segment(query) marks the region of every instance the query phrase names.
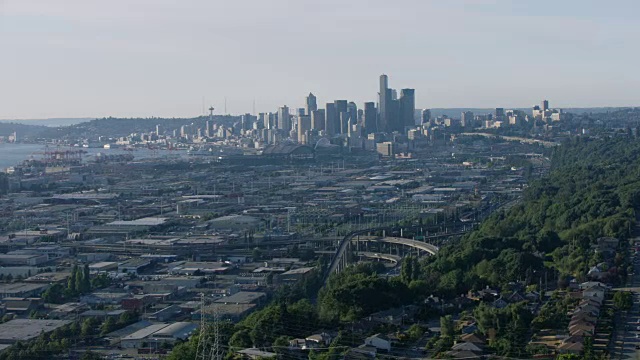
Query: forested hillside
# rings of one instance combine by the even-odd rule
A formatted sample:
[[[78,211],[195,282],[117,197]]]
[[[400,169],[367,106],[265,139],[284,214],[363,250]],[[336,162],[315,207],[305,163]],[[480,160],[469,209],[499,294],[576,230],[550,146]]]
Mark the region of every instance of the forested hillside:
[[[592,246],[598,238],[605,236],[625,239],[635,218],[634,209],[640,202],[640,143],[625,137],[612,139],[576,139],[556,149],[552,158],[552,167],[549,175],[530,184],[521,203],[508,211],[495,214],[485,221],[478,230],[469,234],[459,242],[443,248],[438,256],[428,259],[423,265],[422,277],[430,283],[437,284],[436,293],[451,296],[487,286],[503,286],[512,281],[524,280],[528,283],[536,284],[544,272],[562,279],[569,275],[583,280],[589,268],[599,261],[598,254],[592,250]],[[623,259],[617,259],[620,266]]]

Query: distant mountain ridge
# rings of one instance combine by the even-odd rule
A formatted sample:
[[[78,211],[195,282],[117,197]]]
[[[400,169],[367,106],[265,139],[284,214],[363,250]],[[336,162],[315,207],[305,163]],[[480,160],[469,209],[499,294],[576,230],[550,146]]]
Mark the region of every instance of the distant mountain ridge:
[[[477,115],[493,113],[496,108],[431,108],[431,116],[436,117],[444,115],[454,118],[460,118],[462,112],[470,111]],[[560,107],[563,111],[579,115],[586,113],[601,113],[610,112],[633,107],[629,106],[627,107],[604,107],[582,108],[566,108]],[[518,110],[523,111],[528,114],[531,114],[532,107],[525,108],[517,107],[502,107],[506,110]],[[416,108],[416,112],[421,111]],[[552,105],[551,108],[555,108]]]
[[[0,123],[10,123],[26,125],[31,125],[53,127],[67,126],[76,125],[81,123],[91,121],[97,118],[48,118],[46,119],[12,119],[0,120]]]

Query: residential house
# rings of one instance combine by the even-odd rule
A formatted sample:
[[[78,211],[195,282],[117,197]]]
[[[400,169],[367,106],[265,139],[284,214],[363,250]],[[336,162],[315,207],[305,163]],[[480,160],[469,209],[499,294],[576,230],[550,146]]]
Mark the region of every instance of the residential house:
[[[306,338],[305,339],[308,344],[311,343],[318,346],[315,347],[325,347],[330,345],[332,340],[332,336],[324,332],[318,334],[314,334]]]
[[[466,334],[461,336],[460,339],[462,342],[466,342],[474,344],[480,348],[483,348],[486,344],[486,340],[484,336],[473,333],[469,333],[471,334]]]
[[[605,297],[605,293],[607,292],[607,288],[603,286],[597,285],[596,285],[583,290],[583,298],[586,299],[604,299]],[[603,301],[598,301],[601,302]]]
[[[584,336],[570,336],[561,342],[557,347],[557,351],[560,353],[581,354],[584,348]]]
[[[595,323],[594,323],[583,321],[576,323],[573,325],[569,326],[569,332],[571,336],[592,336],[595,332]]]
[[[508,302],[501,298],[500,298],[492,302],[493,307],[500,309],[505,308],[507,305],[508,307]]]
[[[517,291],[507,295],[505,300],[509,303],[516,303],[529,300],[525,297],[525,295],[518,291]],[[505,296],[502,297],[505,298]]]
[[[381,350],[390,351],[391,349],[391,341],[385,336],[380,334],[376,334],[371,336],[370,336],[365,339],[365,345],[371,346],[377,349],[377,350]]]
[[[453,352],[466,351],[478,354],[482,353],[483,350],[477,345],[469,342],[460,342],[456,344],[451,348],[452,353]]]

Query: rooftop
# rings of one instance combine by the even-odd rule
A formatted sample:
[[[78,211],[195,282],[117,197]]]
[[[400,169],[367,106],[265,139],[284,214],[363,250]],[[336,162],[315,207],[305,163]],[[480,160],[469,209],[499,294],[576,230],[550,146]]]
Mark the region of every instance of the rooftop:
[[[242,291],[232,295],[221,298],[215,301],[217,303],[240,304],[248,304],[253,303],[261,298],[266,297],[266,293],[262,292],[250,292]]]
[[[26,341],[34,338],[38,336],[42,333],[50,332],[58,328],[71,323],[71,321],[61,320],[22,319],[16,319],[0,324],[0,342],[5,343],[13,343],[19,341]]]
[[[106,225],[113,226],[157,226],[162,224],[167,221],[167,218],[147,217],[146,218],[142,218],[134,220],[126,221],[120,220],[111,222]]]
[[[128,340],[140,340],[145,338],[169,326],[169,324],[152,324],[135,332],[122,338],[123,341]]]

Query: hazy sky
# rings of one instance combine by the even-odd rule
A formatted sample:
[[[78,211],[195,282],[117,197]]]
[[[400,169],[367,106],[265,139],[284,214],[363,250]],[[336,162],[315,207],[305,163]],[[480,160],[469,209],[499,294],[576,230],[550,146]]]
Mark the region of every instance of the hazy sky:
[[[499,1],[407,0],[0,0],[0,119],[25,118],[105,116],[195,116],[202,113],[202,98],[223,113],[225,96],[229,113],[251,112],[254,99],[257,111],[275,111],[279,105],[302,108],[305,95],[312,91],[320,104],[337,99],[349,99],[361,106],[364,101],[376,101],[379,74],[387,73],[391,88],[416,88],[416,107],[527,107],[547,97],[553,106],[614,106],[639,105],[640,83],[639,58],[640,23],[637,19],[640,3],[636,0],[530,0]]]

